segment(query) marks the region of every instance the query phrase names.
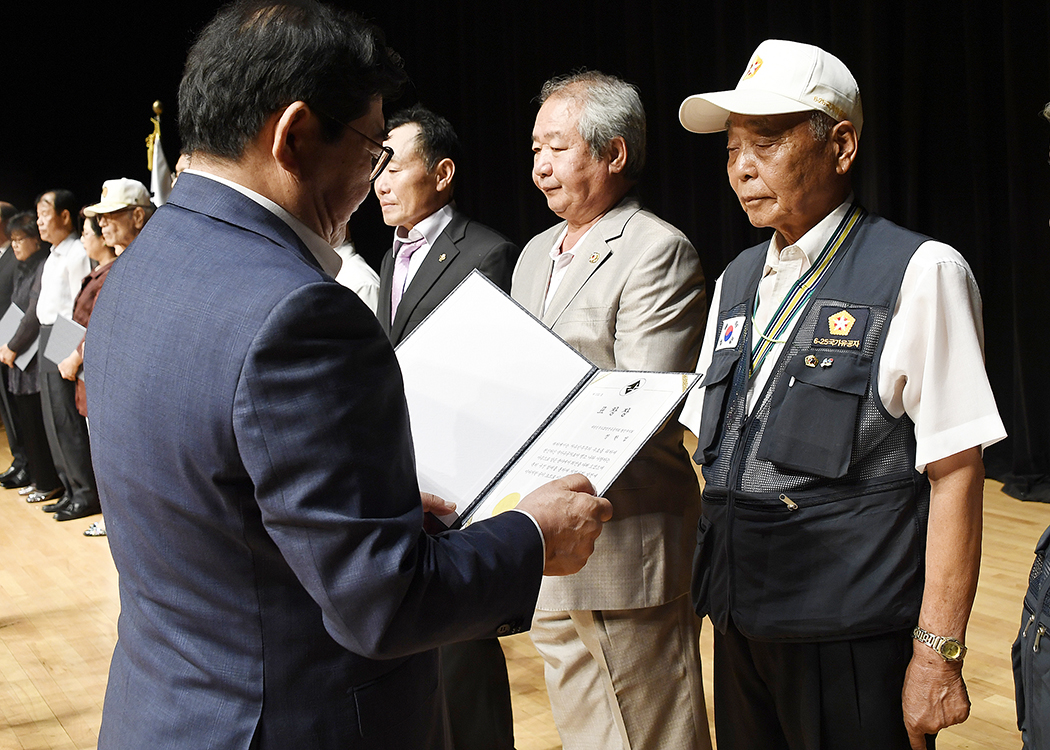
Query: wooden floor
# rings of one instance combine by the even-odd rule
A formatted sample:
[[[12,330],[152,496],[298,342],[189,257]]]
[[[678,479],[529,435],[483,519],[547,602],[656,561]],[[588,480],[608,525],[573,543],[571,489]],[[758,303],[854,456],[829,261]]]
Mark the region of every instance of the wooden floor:
[[[85,538],[82,533],[92,519],[58,523],[11,491],[0,489],[0,750],[84,750],[95,747],[110,656],[116,636],[117,598],[116,575],[105,538]],[[1015,721],[1009,650],[1018,628],[1020,604],[1032,560],[1032,549],[1042,530],[1050,523],[1050,505],[1023,503],[1003,495],[995,481],[986,482],[984,562],[974,613],[970,623],[965,674],[974,708],[967,723],[942,732],[937,747],[997,750],[1021,747]],[[552,720],[542,676],[542,664],[526,634],[504,639],[514,696],[517,750],[551,750],[562,747]],[[701,644],[709,709],[712,704],[710,662],[710,627],[706,622]],[[0,468],[7,466],[6,443],[0,436]]]

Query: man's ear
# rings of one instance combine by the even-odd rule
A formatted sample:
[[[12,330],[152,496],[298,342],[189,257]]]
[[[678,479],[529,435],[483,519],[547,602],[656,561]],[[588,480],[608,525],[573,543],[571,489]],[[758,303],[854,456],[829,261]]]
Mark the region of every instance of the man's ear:
[[[438,162],[433,171],[436,178],[436,188],[439,192],[447,190],[451,187],[455,171],[455,163],[447,157]]]
[[[626,167],[627,151],[626,142],[622,136],[617,136],[612,138],[607,148],[607,153],[609,160],[609,171],[612,173],[622,173]]]
[[[146,220],[145,211],[142,207],[135,207],[132,212],[133,224],[139,232],[143,228]]]
[[[303,150],[309,139],[303,138],[309,130],[317,129],[317,117],[303,101],[297,101],[271,115],[271,120],[263,129],[264,134],[272,132],[270,150],[274,159],[280,167],[293,176],[301,177]]]
[[[849,120],[837,122],[829,134],[829,144],[835,153],[836,163],[836,172],[841,175],[845,175],[849,172],[856,157],[859,143],[859,136],[854,126]]]

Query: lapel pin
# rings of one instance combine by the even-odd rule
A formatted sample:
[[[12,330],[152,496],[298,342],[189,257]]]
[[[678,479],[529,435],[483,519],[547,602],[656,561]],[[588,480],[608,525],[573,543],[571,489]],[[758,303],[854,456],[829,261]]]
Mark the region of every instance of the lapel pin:
[[[593,264],[597,262],[600,256],[598,252],[594,252],[590,255],[589,260],[589,262]]]
[[[814,368],[816,367],[818,362],[817,358],[813,355],[809,355],[805,357],[804,363],[807,367]]]
[[[442,253],[438,258],[438,262],[444,262],[446,258],[446,254]]]
[[[834,359],[831,357],[825,357],[820,363],[820,368],[828,368],[832,366]]]

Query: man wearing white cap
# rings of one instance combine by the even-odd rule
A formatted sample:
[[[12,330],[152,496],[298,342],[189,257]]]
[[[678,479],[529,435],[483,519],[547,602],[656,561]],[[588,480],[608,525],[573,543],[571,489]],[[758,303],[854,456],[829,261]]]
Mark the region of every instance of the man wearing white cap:
[[[85,216],[96,216],[106,244],[121,253],[140,231],[154,210],[148,190],[141,182],[127,178],[104,181],[100,202],[84,209]]]
[[[859,91],[853,76],[838,59],[814,46],[770,39],[759,46],[734,90],[688,97],[679,111],[682,124],[693,132],[727,131],[729,181],[753,225],[775,229],[772,239],[740,254],[717,282],[698,368],[703,386],[690,396],[681,419],[699,437],[697,454],[706,482],[693,585],[694,603],[715,625],[715,713],[720,748],[923,748],[939,729],[965,720],[970,706],[961,674],[966,626],[976,587],[981,548],[982,448],[1005,436],[984,371],[980,296],[968,265],[955,250],[867,213],[854,198],[850,181],[863,121]]]

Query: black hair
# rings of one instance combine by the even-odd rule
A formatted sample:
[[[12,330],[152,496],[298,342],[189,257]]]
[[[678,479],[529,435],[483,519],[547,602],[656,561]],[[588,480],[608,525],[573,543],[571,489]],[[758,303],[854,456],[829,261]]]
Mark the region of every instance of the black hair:
[[[80,229],[79,222],[79,218],[78,203],[74,195],[71,191],[64,189],[52,189],[44,192],[37,196],[34,202],[34,206],[40,203],[46,196],[51,195],[55,213],[60,215],[64,211],[69,211],[72,232],[79,233]]]
[[[238,159],[272,113],[300,100],[322,117],[324,139],[336,141],[347,123],[365,115],[375,97],[392,97],[407,79],[398,56],[386,47],[382,31],[353,13],[329,7],[313,0],[241,0],[225,7],[203,30],[189,52],[179,90],[179,130],[184,150],[231,159]]]
[[[398,111],[387,120],[387,132],[406,124],[417,124],[420,131],[416,140],[416,148],[423,160],[429,174],[443,158],[449,158],[454,162],[459,161],[460,141],[450,122],[443,117],[418,104],[412,107]]]
[[[36,216],[35,212],[23,211],[16,213],[8,219],[7,228],[7,233],[9,237],[13,232],[20,232],[25,235],[40,239],[38,228],[36,222]]]

